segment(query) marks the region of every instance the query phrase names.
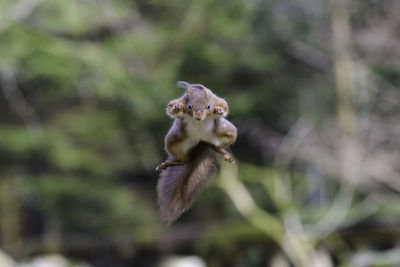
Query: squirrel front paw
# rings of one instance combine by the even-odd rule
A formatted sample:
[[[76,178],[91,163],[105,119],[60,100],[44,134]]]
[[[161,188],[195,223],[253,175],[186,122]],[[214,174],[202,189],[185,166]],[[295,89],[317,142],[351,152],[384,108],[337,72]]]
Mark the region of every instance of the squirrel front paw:
[[[168,105],[168,112],[171,114],[177,114],[183,112],[184,112],[184,104],[180,101],[178,101],[174,102],[176,101],[172,102]]]
[[[216,106],[214,109],[214,114],[221,115],[225,115],[226,113],[225,109],[224,108],[220,106]]]

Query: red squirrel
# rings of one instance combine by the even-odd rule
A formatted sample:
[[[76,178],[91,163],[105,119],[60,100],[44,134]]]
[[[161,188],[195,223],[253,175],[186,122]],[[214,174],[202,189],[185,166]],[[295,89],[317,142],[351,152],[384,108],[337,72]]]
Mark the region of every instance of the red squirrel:
[[[178,219],[180,215],[189,209],[193,203],[196,196],[214,176],[217,164],[217,160],[214,151],[222,155],[227,162],[234,162],[233,157],[225,148],[234,143],[237,137],[237,130],[233,124],[224,118],[228,114],[229,108],[227,102],[214,94],[211,90],[200,84],[190,84],[181,80],[176,85],[187,90],[180,98],[168,102],[167,114],[175,120],[165,138],[165,149],[169,157],[155,169],[161,172],[157,187],[158,201],[161,217],[169,224]]]

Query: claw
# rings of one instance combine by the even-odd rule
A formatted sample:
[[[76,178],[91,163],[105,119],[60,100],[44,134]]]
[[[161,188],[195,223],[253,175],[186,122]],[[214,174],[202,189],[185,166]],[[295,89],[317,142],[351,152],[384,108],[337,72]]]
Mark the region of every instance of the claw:
[[[234,163],[234,158],[230,155],[224,155],[225,162],[226,161],[230,163]]]
[[[218,106],[216,108],[215,106],[214,113],[221,115],[219,114],[224,114],[224,109],[222,107]]]
[[[179,103],[175,105],[173,109],[175,109],[173,110],[178,112],[182,110],[183,108],[183,107],[182,103]]]
[[[168,108],[170,113],[178,113],[182,111],[183,111],[184,107],[182,103],[178,103],[174,104],[169,105],[169,107]]]
[[[163,163],[162,163],[156,167],[156,171],[161,171],[165,170],[167,166],[166,165],[164,161]]]

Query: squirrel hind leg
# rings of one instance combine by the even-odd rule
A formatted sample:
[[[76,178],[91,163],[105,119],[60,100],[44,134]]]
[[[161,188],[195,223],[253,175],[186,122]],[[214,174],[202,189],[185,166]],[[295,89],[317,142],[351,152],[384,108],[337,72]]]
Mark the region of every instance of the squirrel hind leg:
[[[232,163],[234,162],[234,158],[233,157],[227,150],[220,147],[214,147],[216,146],[212,147],[214,151],[222,155],[225,161],[230,162],[228,163]]]
[[[156,171],[162,171],[166,169],[167,167],[177,165],[182,165],[186,163],[184,161],[176,160],[166,160],[156,167]]]
[[[217,145],[209,144],[210,148],[216,152],[217,153],[223,156],[224,160],[230,163],[232,163],[234,162],[234,158],[233,157],[225,148],[229,146],[230,142],[226,142],[226,143],[219,144],[217,147]]]

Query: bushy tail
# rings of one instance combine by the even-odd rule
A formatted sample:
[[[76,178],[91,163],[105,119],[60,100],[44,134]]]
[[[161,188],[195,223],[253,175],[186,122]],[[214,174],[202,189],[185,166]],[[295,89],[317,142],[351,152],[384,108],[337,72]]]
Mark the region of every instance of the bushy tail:
[[[217,164],[217,161],[213,151],[206,143],[201,143],[192,149],[190,155],[190,159],[186,164],[180,165],[170,166],[161,173],[157,187],[158,197],[158,201],[161,217],[169,224],[173,222],[180,217],[180,215],[190,208],[199,192],[206,187],[208,183],[214,176]]]

